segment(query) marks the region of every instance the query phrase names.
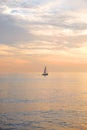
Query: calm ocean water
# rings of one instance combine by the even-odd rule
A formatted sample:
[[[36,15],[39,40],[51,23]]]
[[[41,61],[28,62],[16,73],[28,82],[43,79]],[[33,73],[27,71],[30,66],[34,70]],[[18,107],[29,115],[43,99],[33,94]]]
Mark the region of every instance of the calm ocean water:
[[[87,130],[87,73],[52,73],[48,75],[50,76],[44,77],[38,73],[35,74],[25,74],[20,75],[16,74],[10,75],[0,75],[0,130]]]

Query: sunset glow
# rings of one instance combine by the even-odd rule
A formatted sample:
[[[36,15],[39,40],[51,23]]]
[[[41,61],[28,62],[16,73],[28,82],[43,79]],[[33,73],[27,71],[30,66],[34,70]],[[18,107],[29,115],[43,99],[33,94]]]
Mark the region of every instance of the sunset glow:
[[[9,0],[0,0],[0,73],[21,72],[27,73],[32,72],[38,72],[42,71],[43,67],[45,64],[48,66],[49,70],[53,72],[58,71],[87,71],[86,67],[87,65],[87,1],[83,0],[72,1],[66,0],[55,0],[55,2],[52,0],[13,0],[15,1]]]

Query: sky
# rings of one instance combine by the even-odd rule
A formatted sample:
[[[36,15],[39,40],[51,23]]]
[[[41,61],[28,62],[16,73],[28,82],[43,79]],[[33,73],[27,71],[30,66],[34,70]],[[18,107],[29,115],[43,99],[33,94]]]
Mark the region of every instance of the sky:
[[[87,1],[85,0],[72,0],[74,1],[68,0],[15,0],[0,0],[0,73],[5,73],[24,72],[38,72],[43,71],[43,67],[46,65],[49,71],[55,72],[56,71],[87,71],[87,67],[86,69],[87,63]]]

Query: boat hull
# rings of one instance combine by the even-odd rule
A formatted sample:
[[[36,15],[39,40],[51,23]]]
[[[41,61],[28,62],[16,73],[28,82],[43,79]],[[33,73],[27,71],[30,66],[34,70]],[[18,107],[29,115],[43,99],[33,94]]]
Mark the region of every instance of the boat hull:
[[[46,76],[48,75],[48,73],[44,73],[41,75]]]

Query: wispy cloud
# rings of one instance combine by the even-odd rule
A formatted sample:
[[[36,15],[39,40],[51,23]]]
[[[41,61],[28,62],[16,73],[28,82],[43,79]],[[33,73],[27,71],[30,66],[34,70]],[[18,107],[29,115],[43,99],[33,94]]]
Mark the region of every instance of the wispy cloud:
[[[6,55],[14,54],[14,55],[18,54],[22,55],[37,54],[57,54],[65,55],[65,53],[68,57],[73,54],[73,56],[77,55],[79,56],[80,54],[84,57],[85,54],[85,57],[87,44],[86,42],[87,40],[87,4],[86,0],[68,1],[70,0],[60,0],[62,1],[56,0],[55,2],[52,0],[23,0],[14,0],[16,1],[8,0],[0,0],[1,5],[0,8],[0,42],[1,46],[0,51],[0,55]],[[3,50],[4,46],[10,49],[5,49]]]

